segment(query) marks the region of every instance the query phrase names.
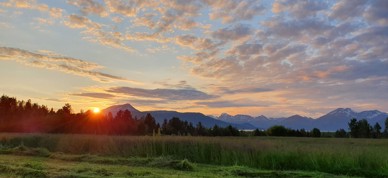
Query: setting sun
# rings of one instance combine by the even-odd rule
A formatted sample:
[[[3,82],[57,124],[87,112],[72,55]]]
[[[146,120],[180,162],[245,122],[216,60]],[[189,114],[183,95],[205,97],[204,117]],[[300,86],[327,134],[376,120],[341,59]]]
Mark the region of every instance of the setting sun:
[[[100,109],[98,108],[94,108],[93,111],[95,113],[100,113]]]

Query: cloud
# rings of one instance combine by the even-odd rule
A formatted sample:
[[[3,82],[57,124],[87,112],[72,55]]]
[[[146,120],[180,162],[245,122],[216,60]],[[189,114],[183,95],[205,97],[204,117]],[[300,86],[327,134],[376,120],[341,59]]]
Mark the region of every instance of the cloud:
[[[175,84],[172,84],[167,81],[155,82],[155,83],[160,85],[166,88],[170,88],[185,89],[192,89],[194,88],[190,85],[189,85],[187,81],[183,80],[180,81]]]
[[[121,23],[124,19],[120,17],[116,16],[114,16],[114,18],[113,16],[111,20],[116,23]]]
[[[151,1],[134,1],[114,0],[105,0],[105,3],[109,11],[112,13],[120,14],[125,16],[132,17],[136,15],[142,8],[147,7],[156,7],[157,3],[155,3]]]
[[[262,45],[260,44],[256,44],[245,43],[238,45],[234,47],[234,48],[227,52],[234,55],[251,55],[260,54],[260,53],[262,49]]]
[[[205,100],[217,97],[212,95],[211,95],[204,93],[204,92],[193,89],[144,89],[140,88],[122,87],[114,87],[109,89],[108,88],[107,92],[123,94],[131,96],[150,98],[155,98],[171,100]]]
[[[243,68],[240,66],[239,61],[235,60],[236,59],[230,58],[231,59],[225,58],[221,59],[215,58],[199,65],[199,66],[194,68],[192,71],[194,74],[206,77],[212,78],[216,78],[219,80],[224,80],[235,79],[242,74],[243,74]]]
[[[62,18],[63,14],[63,9],[57,8],[51,8],[49,12],[50,12],[50,16],[54,18],[58,18],[56,19],[61,18]]]
[[[384,0],[373,0],[375,1],[371,1],[371,3],[367,8],[363,15],[368,21],[369,22],[380,25],[381,26],[388,26],[388,13],[387,8],[388,10],[388,2]]]
[[[65,102],[63,100],[55,98],[46,98],[45,100],[49,101],[60,102]]]
[[[202,7],[201,3],[197,1],[185,0],[175,0],[169,1],[162,2],[162,9],[158,10],[161,15],[156,26],[156,30],[155,33],[160,33],[169,32],[175,29],[180,30],[189,30],[200,25],[193,19],[199,15]]]
[[[288,13],[294,16],[296,19],[309,18],[317,16],[318,13],[328,8],[328,6],[326,3],[319,1],[312,1],[308,0],[296,3],[294,2],[296,1],[288,0],[278,0],[273,3],[272,8],[272,12],[277,13],[287,12]]]
[[[350,80],[365,79],[384,76],[388,79],[388,60],[383,61],[377,60],[372,60],[370,61],[361,62],[359,61],[350,61],[345,63],[346,69],[347,70],[337,70],[337,72],[332,72],[331,74],[333,78],[335,78],[345,80]]]
[[[189,29],[200,27],[200,23],[198,23],[191,18],[198,16],[202,4],[197,1],[181,1],[183,0],[175,1],[167,1],[163,2],[155,1],[133,1],[111,0],[105,0],[105,2],[110,12],[110,13],[119,14],[130,18],[135,17],[132,21],[135,26],[144,26],[154,30],[153,33],[158,34],[162,33],[169,32],[174,29],[183,30],[191,30]],[[144,11],[148,11],[145,14],[139,13]]]
[[[68,21],[65,22],[65,26],[66,25],[71,28],[87,28],[91,30],[98,30],[102,26],[97,23],[93,22],[86,17],[73,14],[68,16]]]
[[[74,96],[88,97],[92,98],[107,99],[111,99],[115,97],[116,96],[111,94],[105,93],[101,93],[91,92],[88,92],[84,93],[78,93],[70,94]]]
[[[0,2],[0,6],[4,6],[5,7],[23,9],[36,10],[42,12],[48,12],[50,16],[54,18],[58,18],[62,17],[63,10],[59,8],[50,8],[47,4],[39,3],[35,0],[9,0],[5,2]]]
[[[154,19],[156,18],[156,15],[151,13],[147,13],[149,14],[146,14],[137,18],[136,17],[133,21],[133,24],[137,26],[143,26],[147,27],[151,29],[155,29],[154,28],[156,25],[156,23]]]
[[[196,102],[196,104],[201,105],[212,108],[226,108],[230,107],[234,108],[245,107],[265,107],[269,105],[263,104],[259,104],[261,103],[251,101],[243,100],[234,100],[232,101],[206,101]]]
[[[110,31],[108,32],[104,30],[100,24],[92,21],[88,18],[84,16],[80,16],[75,14],[68,15],[68,19],[69,20],[65,21],[65,25],[71,28],[75,28],[84,29],[83,32],[89,36],[88,40],[94,42],[96,42],[102,45],[120,49],[124,50],[131,53],[135,51],[133,48],[128,46],[123,43],[126,37],[122,34],[119,32]]]
[[[237,24],[239,25],[233,25],[233,26],[221,29],[218,30],[213,32],[212,35],[213,38],[225,41],[234,40],[238,40],[242,38],[246,37],[252,33],[252,30],[250,26],[241,24]]]
[[[340,19],[342,20],[346,20],[356,18],[363,12],[366,7],[367,3],[367,1],[363,0],[341,0],[343,1],[339,1],[334,5],[332,7],[329,16],[332,18]]]
[[[191,48],[195,50],[211,50],[215,49],[218,45],[219,44],[215,44],[211,39],[205,38],[198,38],[192,35],[181,35],[176,38],[176,43],[182,46]]]
[[[43,68],[52,70],[56,70],[81,76],[90,78],[96,81],[104,82],[119,81],[130,81],[124,78],[100,72],[94,70],[103,68],[103,66],[93,63],[89,62],[79,59],[51,54],[44,54],[32,52],[25,50],[16,48],[6,47],[0,47],[0,60],[13,60],[28,66]]]
[[[238,1],[240,0],[221,1],[205,0],[205,4],[206,2],[211,8],[211,12],[209,15],[211,20],[217,19],[221,19],[223,23],[228,23],[237,22],[245,20],[250,20],[255,16],[263,13],[265,9],[265,7],[261,4],[256,1],[252,0]]]
[[[54,24],[54,21],[49,19],[43,18],[37,18],[33,20],[37,21],[39,24],[50,25]]]
[[[269,27],[268,32],[267,30],[267,35],[271,35],[275,37],[278,37],[294,39],[300,39],[300,37],[307,36],[316,36],[322,34],[326,31],[332,29],[331,25],[322,21],[318,19],[306,19],[302,20],[294,19],[296,20],[285,21],[281,20],[277,20],[266,22],[265,25]]]
[[[217,89],[219,90],[219,91],[225,94],[233,94],[250,93],[259,93],[264,92],[273,91],[273,89],[265,88],[258,88],[254,87],[250,88],[232,89],[231,89],[227,87],[221,87]]]
[[[19,8],[24,9],[28,9],[42,11],[48,11],[49,9],[48,5],[44,4],[40,4],[35,0],[10,0],[6,2],[2,2],[1,5],[7,7]]]
[[[159,43],[167,43],[171,41],[171,39],[167,37],[163,36],[159,34],[153,33],[155,34],[150,34],[142,32],[136,32],[138,33],[127,34],[125,35],[125,39],[131,41],[149,41]]]
[[[108,16],[108,14],[105,10],[104,6],[98,2],[97,2],[93,0],[68,0],[67,2],[70,4],[78,7],[82,9],[79,10],[85,15],[92,14],[100,15],[98,16],[104,17]]]
[[[126,101],[137,106],[154,106],[160,104],[166,104],[170,102],[169,100],[151,100],[147,99],[149,100],[143,99],[145,100],[141,99],[133,99]]]

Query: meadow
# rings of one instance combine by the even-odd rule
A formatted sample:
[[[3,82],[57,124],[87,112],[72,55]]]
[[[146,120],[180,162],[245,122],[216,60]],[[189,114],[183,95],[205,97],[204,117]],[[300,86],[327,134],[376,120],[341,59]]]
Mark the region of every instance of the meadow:
[[[64,135],[56,134],[0,134],[0,175],[7,177],[12,176],[18,177],[26,175],[40,177],[103,177],[107,176],[118,177],[169,177],[173,176],[184,177],[296,177],[331,177],[335,176],[378,177],[388,177],[388,140],[382,139],[317,138],[275,137],[206,137],[174,136],[104,136],[68,134]],[[16,162],[12,160],[21,160]]]

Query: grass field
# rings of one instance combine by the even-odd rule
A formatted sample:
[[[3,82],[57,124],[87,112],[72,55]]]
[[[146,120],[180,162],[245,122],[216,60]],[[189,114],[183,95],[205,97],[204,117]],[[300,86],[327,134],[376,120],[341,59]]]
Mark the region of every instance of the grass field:
[[[292,138],[270,137],[180,137],[166,136],[158,137],[136,136],[104,136],[82,135],[58,135],[0,134],[0,171],[4,177],[28,175],[34,177],[103,177],[107,176],[118,177],[239,177],[333,177],[333,175],[346,176],[373,177],[388,177],[388,140],[380,139],[347,139],[325,138]]]
[[[49,157],[24,156],[16,155],[2,155],[0,161],[0,177],[63,177],[151,177],[210,177],[274,177],[342,177],[330,174],[317,172],[295,171],[275,171],[261,170],[240,166],[220,166],[200,164],[195,164],[182,160],[178,161],[167,157],[149,158],[135,158],[121,159],[106,157],[81,155],[59,155],[53,155]]]

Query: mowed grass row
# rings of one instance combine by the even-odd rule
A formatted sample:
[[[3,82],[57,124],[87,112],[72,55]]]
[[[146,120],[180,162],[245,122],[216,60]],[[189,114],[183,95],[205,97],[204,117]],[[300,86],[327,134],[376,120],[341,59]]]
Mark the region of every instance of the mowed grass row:
[[[150,157],[171,156],[175,159],[186,159],[192,162],[199,163],[222,165],[238,165],[269,170],[299,170],[324,172],[341,175],[376,177],[388,177],[388,140],[378,139],[345,139],[323,138],[291,138],[269,137],[187,137],[163,136],[159,137],[143,136],[104,136],[82,135],[51,135],[47,134],[41,135],[17,134],[0,134],[0,144],[2,149],[13,148],[22,145],[26,147],[37,148],[44,148],[51,152],[60,152],[72,154],[92,154],[104,156],[121,157]]]

